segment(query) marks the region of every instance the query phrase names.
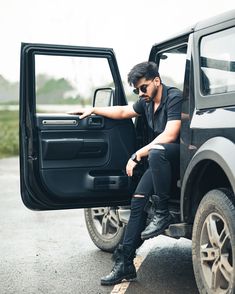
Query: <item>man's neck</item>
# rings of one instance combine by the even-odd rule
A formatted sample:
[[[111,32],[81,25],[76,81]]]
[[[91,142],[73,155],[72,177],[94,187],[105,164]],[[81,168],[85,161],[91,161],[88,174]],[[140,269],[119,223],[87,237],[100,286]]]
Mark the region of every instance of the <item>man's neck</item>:
[[[156,104],[160,104],[162,96],[163,87],[161,83],[158,88],[157,94],[156,95],[153,100],[154,100],[155,105]]]

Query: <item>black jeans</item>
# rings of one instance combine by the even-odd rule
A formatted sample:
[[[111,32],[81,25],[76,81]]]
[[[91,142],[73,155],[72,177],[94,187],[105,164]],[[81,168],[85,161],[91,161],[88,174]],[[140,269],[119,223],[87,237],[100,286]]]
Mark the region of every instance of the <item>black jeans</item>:
[[[150,149],[148,159],[149,166],[143,175],[136,189],[131,201],[131,212],[129,221],[127,225],[123,241],[123,245],[127,245],[132,247],[133,249],[137,249],[143,242],[141,238],[141,232],[145,229],[147,217],[147,214],[144,209],[148,201],[150,196],[154,194],[163,197],[170,197],[171,188],[173,179],[179,178],[179,163],[180,159],[179,148],[179,144],[173,143],[168,144],[159,144],[155,146],[157,148]]]

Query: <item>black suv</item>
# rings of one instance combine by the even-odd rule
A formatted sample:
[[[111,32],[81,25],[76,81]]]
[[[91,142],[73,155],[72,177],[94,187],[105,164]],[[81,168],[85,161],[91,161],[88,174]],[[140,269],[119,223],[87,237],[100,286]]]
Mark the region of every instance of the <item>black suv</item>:
[[[49,210],[76,208],[84,208],[88,229],[94,243],[103,250],[112,251],[121,240],[128,219],[130,198],[138,180],[145,167],[144,163],[132,178],[128,178],[125,172],[125,165],[131,154],[148,140],[141,119],[113,120],[97,115],[93,115],[81,120],[77,116],[68,114],[59,107],[68,101],[84,106],[88,103],[97,105],[124,105],[128,103],[113,50],[108,48],[102,48],[23,43],[21,53],[20,108],[20,161],[21,193],[24,204],[29,208],[35,210]],[[235,105],[235,10],[197,24],[193,27],[163,42],[153,45],[148,59],[158,64],[163,83],[180,88],[183,92],[182,124],[180,145],[181,151],[181,176],[173,190],[170,203],[176,222],[165,231],[166,235],[176,238],[184,237],[192,239],[192,252],[195,275],[200,293],[232,293],[235,286]]]

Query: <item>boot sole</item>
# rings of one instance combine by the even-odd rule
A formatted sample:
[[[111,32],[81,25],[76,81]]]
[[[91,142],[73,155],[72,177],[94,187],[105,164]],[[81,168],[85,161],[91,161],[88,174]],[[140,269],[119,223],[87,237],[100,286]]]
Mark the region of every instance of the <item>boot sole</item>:
[[[146,240],[157,236],[161,234],[168,228],[171,223],[172,225],[172,221],[170,222],[168,223],[170,224],[165,225],[161,230],[153,232],[153,233],[146,235],[142,236],[144,235],[141,235],[141,239],[144,240]]]
[[[111,282],[103,281],[101,279],[101,285],[106,286],[110,286],[121,283],[124,280],[129,281],[136,278],[137,277],[136,273],[132,273],[134,274],[130,274],[119,279]]]

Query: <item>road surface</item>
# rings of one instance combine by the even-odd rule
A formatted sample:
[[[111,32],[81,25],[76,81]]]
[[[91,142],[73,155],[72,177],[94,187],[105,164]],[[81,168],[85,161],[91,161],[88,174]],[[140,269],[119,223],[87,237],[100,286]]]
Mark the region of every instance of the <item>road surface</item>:
[[[60,294],[104,294],[108,293],[147,294],[189,294],[198,293],[194,278],[191,257],[191,241],[184,239],[177,240],[162,236],[146,241],[138,253],[137,264],[138,268],[138,279],[130,283],[123,283],[114,287],[105,287],[100,285],[100,277],[110,272],[112,266],[111,255],[97,249],[90,239],[85,226],[83,210],[51,211],[37,212],[28,210],[23,204],[20,197],[19,174],[18,158],[0,159],[0,238],[0,294],[49,294],[53,293]]]

